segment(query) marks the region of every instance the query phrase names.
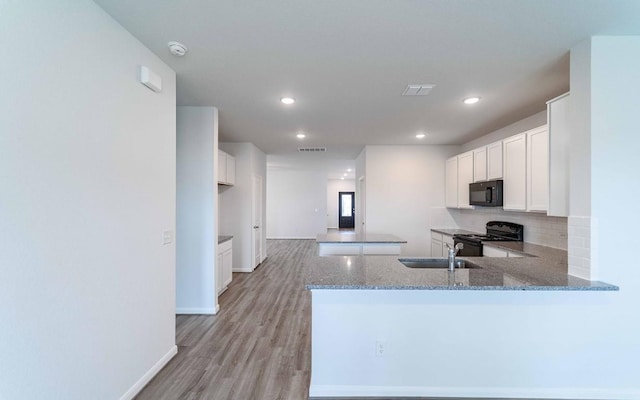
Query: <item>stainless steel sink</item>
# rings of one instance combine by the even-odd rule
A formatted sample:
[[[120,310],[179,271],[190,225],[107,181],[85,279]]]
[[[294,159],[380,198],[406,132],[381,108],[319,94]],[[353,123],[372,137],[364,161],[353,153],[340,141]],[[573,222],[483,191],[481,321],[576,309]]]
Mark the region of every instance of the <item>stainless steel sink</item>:
[[[448,269],[448,259],[444,258],[435,258],[413,259],[408,259],[402,258],[398,260],[407,267],[412,268],[439,269]],[[461,268],[481,268],[475,264],[465,260],[455,260],[456,269]]]

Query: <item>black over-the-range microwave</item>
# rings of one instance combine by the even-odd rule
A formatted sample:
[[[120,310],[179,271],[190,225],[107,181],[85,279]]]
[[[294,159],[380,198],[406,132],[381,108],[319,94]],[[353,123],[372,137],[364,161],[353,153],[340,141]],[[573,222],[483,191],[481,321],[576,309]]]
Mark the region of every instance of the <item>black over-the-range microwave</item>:
[[[473,183],[469,184],[469,204],[475,206],[483,206],[494,207],[503,206],[503,180],[494,180],[492,181]]]

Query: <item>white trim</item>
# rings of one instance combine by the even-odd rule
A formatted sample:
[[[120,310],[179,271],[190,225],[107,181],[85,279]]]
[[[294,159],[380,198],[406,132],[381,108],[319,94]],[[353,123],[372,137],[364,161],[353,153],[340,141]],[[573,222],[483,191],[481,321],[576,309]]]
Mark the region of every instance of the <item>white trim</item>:
[[[232,272],[243,273],[249,273],[253,272],[254,269],[242,268],[240,269],[232,269]]]
[[[119,400],[130,400],[134,398],[151,380],[178,352],[178,347],[175,345],[159,360],[126,392],[122,396]]]
[[[219,310],[219,305],[215,305],[217,306],[214,308],[176,308],[175,314],[193,314],[212,315],[216,315]]]
[[[415,386],[357,386],[335,385],[312,385],[309,391],[309,397],[387,397],[391,396],[404,397],[410,396],[431,397],[503,398],[569,399],[591,400],[600,399],[632,400],[640,398],[640,388],[623,389],[611,388],[556,388],[480,387],[437,387]]]

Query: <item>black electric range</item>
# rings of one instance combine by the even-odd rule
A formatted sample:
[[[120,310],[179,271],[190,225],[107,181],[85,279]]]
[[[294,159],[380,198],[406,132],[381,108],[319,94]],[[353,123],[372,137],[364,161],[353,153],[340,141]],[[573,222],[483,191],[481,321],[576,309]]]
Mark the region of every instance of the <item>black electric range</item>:
[[[453,236],[454,244],[462,243],[465,246],[458,252],[458,256],[483,256],[483,242],[496,241],[523,241],[523,237],[524,229],[523,225],[508,222],[498,221],[489,221],[486,225],[486,234],[457,234]]]

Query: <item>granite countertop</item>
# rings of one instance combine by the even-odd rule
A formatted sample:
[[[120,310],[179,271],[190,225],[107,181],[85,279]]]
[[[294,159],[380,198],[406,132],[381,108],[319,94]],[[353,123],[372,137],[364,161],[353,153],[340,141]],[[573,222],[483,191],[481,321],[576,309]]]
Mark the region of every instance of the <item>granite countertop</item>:
[[[458,234],[478,234],[478,232],[475,232],[462,229],[450,228],[452,229],[431,229],[431,231],[451,236]]]
[[[597,281],[590,281],[567,275],[567,260],[566,251],[524,243],[504,242],[491,242],[492,246],[504,246],[509,250],[518,250],[517,245],[530,256],[518,258],[458,257],[476,264],[481,268],[456,269],[452,274],[446,269],[431,269],[409,268],[400,263],[397,256],[365,256],[313,257],[304,261],[307,270],[306,288],[311,290],[322,289],[432,290],[516,290],[571,291],[614,291],[620,289],[616,286]]]
[[[234,237],[230,235],[219,235],[218,238],[218,244],[220,244],[232,239]]]
[[[316,240],[317,243],[351,243],[355,244],[372,243],[407,243],[407,242],[394,235],[388,234],[370,234],[341,233],[337,232],[336,233],[318,234]]]

